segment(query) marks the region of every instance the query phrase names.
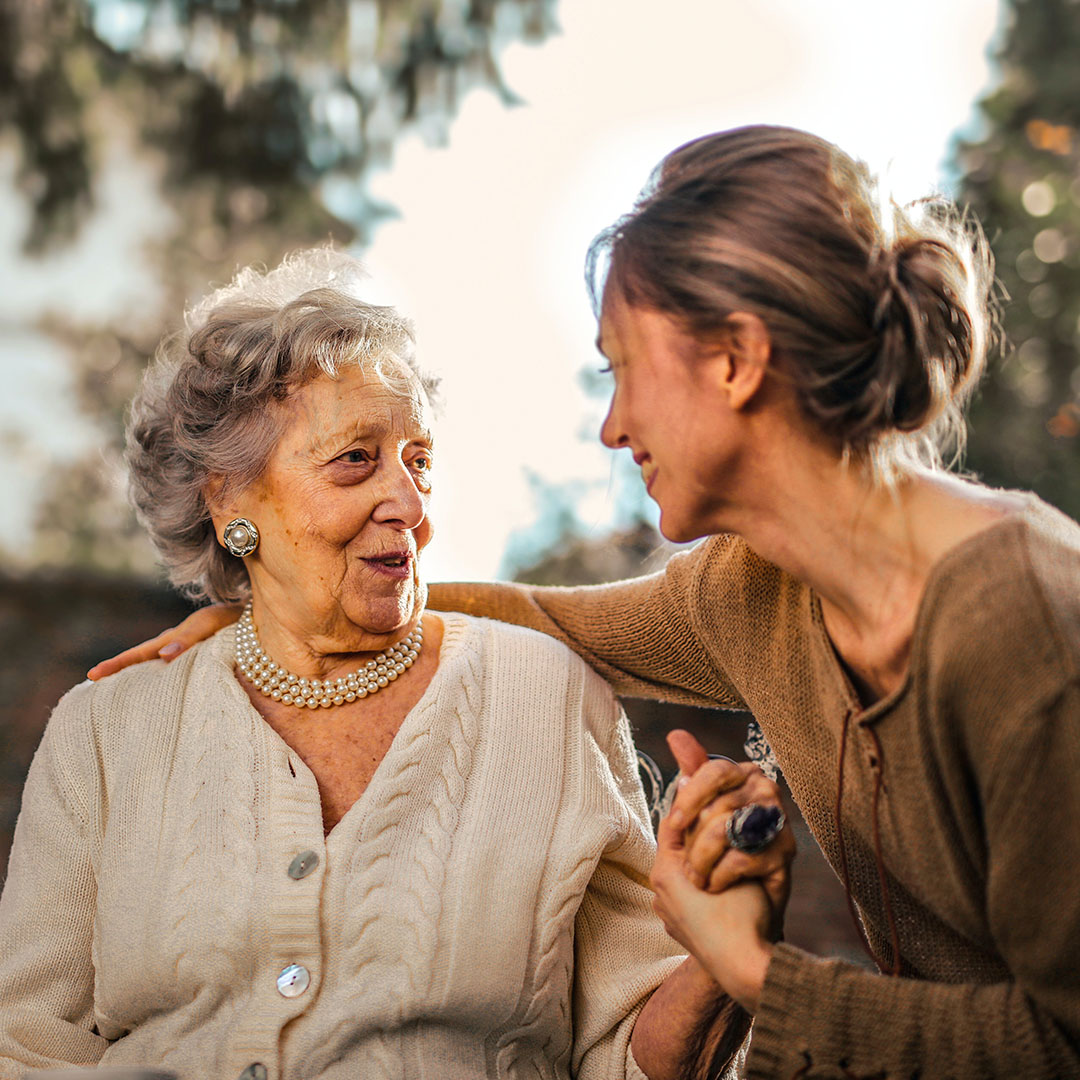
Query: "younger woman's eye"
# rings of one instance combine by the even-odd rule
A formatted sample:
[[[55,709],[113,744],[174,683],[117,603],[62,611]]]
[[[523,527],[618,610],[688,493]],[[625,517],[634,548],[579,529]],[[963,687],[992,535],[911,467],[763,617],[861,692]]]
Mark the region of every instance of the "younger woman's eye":
[[[599,374],[604,375],[612,373],[613,369],[610,363],[606,365],[597,369]]]

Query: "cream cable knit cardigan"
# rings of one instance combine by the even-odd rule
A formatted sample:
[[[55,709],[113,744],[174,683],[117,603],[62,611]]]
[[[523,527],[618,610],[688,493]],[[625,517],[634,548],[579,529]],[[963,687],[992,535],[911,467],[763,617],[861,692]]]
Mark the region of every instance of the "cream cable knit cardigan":
[[[324,841],[317,782],[299,758],[258,715],[232,675],[232,627],[170,664],[140,665],[70,692],[55,710],[30,771],[0,909],[0,1078],[62,1063],[146,1064],[173,1069],[185,1080],[570,1077],[641,1077],[628,1047],[639,1006],[681,959],[650,910],[646,884],[653,844],[626,719],[605,683],[564,647],[535,632],[448,614],[439,669],[418,705],[409,713],[369,787]],[[279,994],[276,977],[290,963],[307,968],[311,985],[296,998]],[[305,851],[319,858],[306,877],[289,876],[290,864]]]

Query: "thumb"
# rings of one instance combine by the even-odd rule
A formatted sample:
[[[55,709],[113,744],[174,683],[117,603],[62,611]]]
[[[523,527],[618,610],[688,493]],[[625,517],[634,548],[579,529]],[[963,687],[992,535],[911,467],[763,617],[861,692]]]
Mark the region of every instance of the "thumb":
[[[708,760],[708,755],[696,738],[687,731],[680,729],[675,729],[667,734],[667,742],[684,777],[690,776],[702,765]]]

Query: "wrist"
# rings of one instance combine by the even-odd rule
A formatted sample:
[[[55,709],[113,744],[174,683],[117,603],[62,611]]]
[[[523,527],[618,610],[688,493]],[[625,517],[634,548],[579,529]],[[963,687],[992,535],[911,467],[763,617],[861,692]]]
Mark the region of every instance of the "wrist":
[[[741,943],[736,951],[729,953],[715,953],[702,958],[703,967],[728,995],[750,1014],[756,1013],[773,953],[773,944],[759,938],[750,946]]]

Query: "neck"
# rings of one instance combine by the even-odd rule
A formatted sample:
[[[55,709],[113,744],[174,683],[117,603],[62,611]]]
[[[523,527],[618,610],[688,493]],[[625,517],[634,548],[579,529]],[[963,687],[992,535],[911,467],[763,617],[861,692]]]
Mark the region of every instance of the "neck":
[[[923,581],[928,570],[912,515],[912,498],[917,481],[905,480],[893,488],[875,488],[862,473],[839,468],[831,475],[811,471],[785,489],[777,489],[770,510],[749,517],[740,532],[757,553],[810,585],[820,597],[856,623],[872,625],[881,606],[880,593]]]
[[[252,619],[252,609],[250,604],[244,609],[236,629],[236,661],[238,669],[251,688],[286,706],[313,708],[337,706],[363,699],[388,687],[413,666],[422,648],[423,630],[419,627],[396,645],[387,648],[353,670],[335,677],[333,673],[309,677],[287,669],[266,653],[260,641]],[[360,658],[353,654],[353,664]]]
[[[868,467],[844,463],[820,447],[806,447],[762,460],[763,472],[750,486],[751,494],[726,524],[727,530],[739,533],[758,554],[809,585],[820,599],[827,632],[867,702],[891,691],[905,676],[919,603],[934,565],[947,551],[1010,509],[996,494],[946,475],[917,471],[890,486],[874,483]]]
[[[405,623],[386,632],[358,627],[338,611],[316,622],[312,619],[302,624],[290,617],[291,608],[281,608],[256,590],[252,604],[253,622],[261,647],[274,662],[298,676],[323,678],[336,677],[365,663],[404,640],[421,624],[423,612],[419,612]]]

